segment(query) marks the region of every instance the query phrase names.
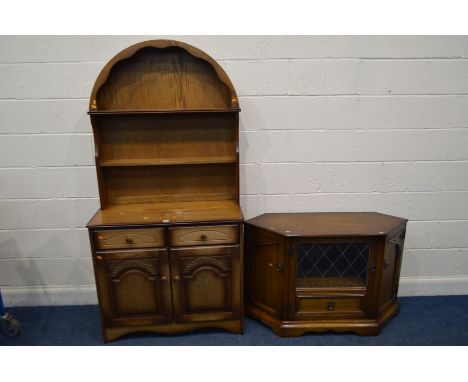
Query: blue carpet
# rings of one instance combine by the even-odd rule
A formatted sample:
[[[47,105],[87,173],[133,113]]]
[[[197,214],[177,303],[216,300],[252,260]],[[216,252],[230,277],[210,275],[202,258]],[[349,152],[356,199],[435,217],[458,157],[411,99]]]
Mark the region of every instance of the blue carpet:
[[[202,330],[191,333],[168,336],[155,334],[129,335],[109,344],[114,345],[364,345],[468,345],[468,296],[438,296],[436,297],[413,297],[401,298],[401,313],[388,322],[378,337],[363,337],[350,333],[337,334],[333,333],[315,334],[311,333],[295,338],[281,338],[274,335],[270,329],[257,321],[245,318],[244,335],[237,335],[221,330]],[[22,334],[18,337],[7,338],[0,333],[0,345],[104,345],[101,338],[98,306],[28,307],[12,308],[8,310],[22,323]]]

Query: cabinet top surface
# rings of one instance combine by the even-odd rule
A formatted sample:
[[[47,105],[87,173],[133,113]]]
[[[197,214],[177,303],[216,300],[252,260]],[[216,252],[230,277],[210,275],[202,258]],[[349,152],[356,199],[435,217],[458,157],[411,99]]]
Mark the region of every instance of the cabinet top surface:
[[[233,201],[226,201],[203,201],[171,203],[154,203],[113,205],[109,206],[105,209],[98,210],[88,224],[88,227],[109,226],[142,225],[151,224],[169,224],[196,223],[224,221],[243,221],[243,216],[239,205]]]
[[[323,237],[346,236],[378,236],[387,234],[399,226],[407,222],[406,219],[373,212],[328,212],[326,213],[267,213],[246,221],[246,223],[286,237]]]

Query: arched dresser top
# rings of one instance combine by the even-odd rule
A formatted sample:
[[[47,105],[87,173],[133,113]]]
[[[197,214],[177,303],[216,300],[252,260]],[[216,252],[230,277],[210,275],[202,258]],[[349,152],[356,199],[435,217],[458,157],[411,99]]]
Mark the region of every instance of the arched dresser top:
[[[239,105],[235,89],[226,73],[216,61],[204,52],[188,44],[173,40],[149,40],[130,46],[116,55],[104,66],[95,83],[92,92],[89,107],[90,112],[135,111],[183,110],[195,110],[238,109]]]

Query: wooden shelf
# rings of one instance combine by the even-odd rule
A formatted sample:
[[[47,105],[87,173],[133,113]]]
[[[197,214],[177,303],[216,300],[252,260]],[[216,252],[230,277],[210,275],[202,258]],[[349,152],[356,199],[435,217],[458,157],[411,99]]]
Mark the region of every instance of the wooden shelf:
[[[237,158],[233,156],[219,156],[217,157],[205,157],[169,158],[159,158],[149,159],[141,158],[123,159],[101,160],[99,163],[101,167],[120,167],[143,166],[159,166],[182,165],[216,164],[231,163],[237,163]]]
[[[130,204],[110,205],[105,209],[99,210],[90,221],[87,227],[100,226],[125,225],[158,224],[172,224],[196,222],[199,224],[220,221],[242,221],[243,217],[240,207],[235,200],[220,200],[218,201],[200,201],[169,203],[152,203]]]
[[[240,108],[227,108],[223,109],[172,109],[150,110],[118,110],[88,111],[88,114],[93,116],[106,115],[114,115],[118,116],[131,115],[142,115],[165,114],[186,114],[209,113],[235,113],[240,112]]]

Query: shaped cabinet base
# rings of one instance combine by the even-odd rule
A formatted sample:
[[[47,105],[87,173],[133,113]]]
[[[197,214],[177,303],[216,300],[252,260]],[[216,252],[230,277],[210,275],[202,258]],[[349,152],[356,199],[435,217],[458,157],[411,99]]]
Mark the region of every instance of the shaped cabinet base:
[[[266,325],[270,326],[275,334],[282,337],[296,337],[308,332],[314,332],[321,333],[329,331],[340,332],[353,332],[363,336],[373,336],[378,335],[385,324],[389,319],[399,313],[400,307],[398,300],[388,305],[385,311],[377,319],[352,319],[322,320],[298,321],[283,321],[272,317],[260,309],[246,305],[246,314],[260,321]]]
[[[213,329],[223,329],[235,334],[243,334],[243,322],[240,318],[236,320],[213,321],[207,322],[175,323],[168,325],[142,325],[137,327],[131,326],[103,327],[103,337],[106,342],[113,341],[125,335],[135,333],[154,333],[171,335],[172,334],[191,332],[196,330],[208,328]]]

